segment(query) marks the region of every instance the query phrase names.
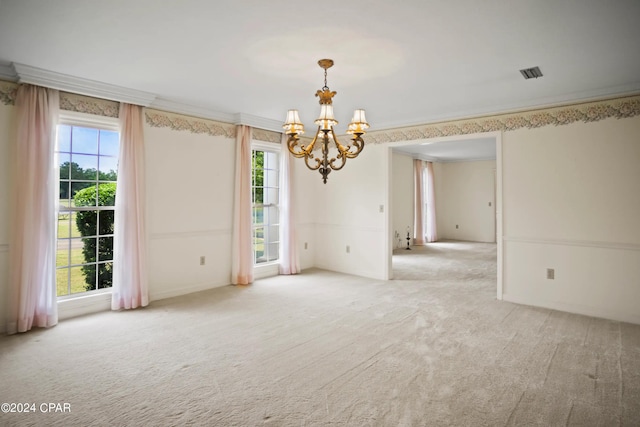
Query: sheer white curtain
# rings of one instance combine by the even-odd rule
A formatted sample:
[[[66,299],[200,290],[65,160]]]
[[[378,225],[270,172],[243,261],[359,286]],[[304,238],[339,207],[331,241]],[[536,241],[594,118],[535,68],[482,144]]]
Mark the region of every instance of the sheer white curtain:
[[[55,175],[55,139],[59,105],[59,91],[30,85],[19,85],[16,96],[17,128],[15,152],[14,177],[15,188],[14,192],[10,246],[9,301],[7,330],[9,334],[28,331],[34,326],[49,327],[57,324],[58,318],[55,276],[56,210],[57,179]]]
[[[435,194],[435,187],[433,163],[431,162],[426,162],[426,202],[427,206],[426,219],[426,242],[434,242],[438,240],[436,226],[436,217]]]
[[[145,185],[145,159],[143,117],[143,107],[122,103],[120,107],[120,144],[117,191],[115,205],[113,282],[111,306],[113,310],[130,309],[147,306],[149,302],[148,290],[145,203],[146,196]]]
[[[419,159],[414,159],[414,236],[414,245],[425,245],[425,233],[426,235],[424,220],[424,162]]]
[[[252,128],[245,125],[237,125],[236,130],[236,153],[235,178],[234,219],[232,241],[232,284],[247,285],[253,282],[253,264],[252,229],[251,176],[251,160],[252,152],[251,148]]]
[[[295,223],[294,207],[292,201],[293,186],[291,158],[287,145],[287,136],[283,133],[281,142],[280,165],[280,178],[281,176],[279,201],[280,209],[280,218],[279,222],[280,232],[280,250],[279,257],[280,261],[279,272],[284,275],[296,274],[300,272],[297,245],[297,237]]]

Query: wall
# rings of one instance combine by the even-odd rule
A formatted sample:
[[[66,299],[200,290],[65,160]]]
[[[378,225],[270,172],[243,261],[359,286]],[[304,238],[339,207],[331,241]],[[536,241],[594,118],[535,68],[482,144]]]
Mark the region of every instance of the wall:
[[[4,104],[0,102],[0,320],[0,333],[4,333],[6,326],[6,316],[8,279],[9,273],[9,219],[11,203],[10,202],[10,169],[11,165],[10,160],[12,154],[9,147],[14,134],[15,108]]]
[[[301,269],[307,269],[315,266],[316,248],[315,235],[316,237],[316,214],[317,210],[315,201],[317,193],[322,190],[321,175],[316,171],[309,170],[305,165],[303,159],[295,159],[287,151],[282,154],[290,156],[292,171],[292,178],[293,192],[292,199],[295,209],[294,208],[299,259]]]
[[[230,255],[233,206],[235,139],[164,128],[152,127],[147,124],[145,128],[148,196],[149,274],[150,299],[155,300],[229,284],[231,259]],[[200,256],[205,256],[205,266],[200,266]]]
[[[392,242],[393,248],[406,247],[406,240],[407,226],[411,227],[411,235],[413,235],[413,226],[414,220],[413,216],[414,202],[414,184],[413,161],[412,157],[396,152],[392,152],[391,195],[392,231]],[[399,238],[395,236],[395,232],[399,232]]]
[[[448,239],[481,242],[496,242],[495,203],[495,179],[496,161],[474,161],[468,162],[434,163],[434,169],[436,189],[436,215],[438,236],[439,240]]]
[[[315,176],[313,183],[308,190],[315,196],[313,200],[316,236],[315,266],[324,269],[379,279],[387,278],[390,262],[387,258],[387,218],[389,207],[387,198],[389,181],[388,177],[391,161],[388,146],[368,144],[357,158],[348,160],[343,170],[331,172],[327,184],[323,184],[318,172],[304,171]]]
[[[591,123],[575,123],[563,126],[505,132],[503,137],[504,265],[504,300],[631,322],[640,323],[640,193],[640,116],[621,120],[612,118]],[[555,280],[546,279],[547,267],[555,270]]]

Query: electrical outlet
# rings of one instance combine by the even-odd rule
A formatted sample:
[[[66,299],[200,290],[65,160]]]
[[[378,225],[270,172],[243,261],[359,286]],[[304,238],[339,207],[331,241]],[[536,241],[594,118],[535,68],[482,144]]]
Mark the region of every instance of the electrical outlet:
[[[554,280],[555,278],[555,270],[550,268],[548,268],[547,271],[547,279]]]
[[[379,205],[379,212],[382,213],[384,212],[384,205]]]
[[[350,253],[350,247],[348,244],[346,247],[346,253]]]
[[[205,256],[200,256],[200,264],[201,266],[205,265]]]
[[[492,206],[492,202],[488,202],[488,206],[491,207]]]
[[[308,243],[306,242],[304,242],[304,249],[307,250],[308,248]]]
[[[457,223],[456,225],[456,229],[460,228],[459,227]]]

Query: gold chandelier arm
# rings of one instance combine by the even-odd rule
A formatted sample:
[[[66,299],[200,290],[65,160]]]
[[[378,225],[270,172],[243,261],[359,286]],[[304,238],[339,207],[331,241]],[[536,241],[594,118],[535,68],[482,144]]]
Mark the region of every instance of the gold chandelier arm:
[[[307,167],[311,170],[317,170],[320,168],[321,164],[321,160],[317,158],[316,159],[312,153],[308,154],[310,155],[304,157],[305,163]],[[309,159],[317,161],[316,162],[315,166],[310,165],[309,163]]]
[[[364,147],[364,142],[359,134],[354,134],[352,139],[352,143],[348,146],[344,146],[339,143],[337,139],[335,139],[337,147],[340,153],[344,153],[347,158],[354,158],[358,156]],[[355,151],[351,151],[352,148],[355,148]]]
[[[321,165],[321,160],[314,157],[313,150],[315,144],[318,136],[317,132],[316,135],[312,141],[308,146],[299,145],[299,141],[298,134],[290,134],[287,141],[287,146],[289,151],[294,157],[299,158],[304,158],[306,166],[311,170],[318,170]],[[315,160],[315,165],[310,164],[310,160]]]
[[[331,169],[335,170],[339,170],[343,168],[348,158],[354,158],[358,156],[364,147],[364,142],[359,134],[355,134],[352,140],[352,144],[345,146],[340,143],[332,129],[332,134],[336,147],[338,150],[338,154],[337,158],[332,158],[329,162]],[[335,165],[335,160],[341,160],[340,165]],[[355,152],[350,150],[355,147]]]
[[[294,157],[299,158],[308,156],[311,151],[313,147],[313,142],[308,148],[302,145],[298,145],[299,139],[297,134],[292,134],[288,136],[287,145],[290,152]],[[296,151],[296,147],[298,147],[300,151]]]

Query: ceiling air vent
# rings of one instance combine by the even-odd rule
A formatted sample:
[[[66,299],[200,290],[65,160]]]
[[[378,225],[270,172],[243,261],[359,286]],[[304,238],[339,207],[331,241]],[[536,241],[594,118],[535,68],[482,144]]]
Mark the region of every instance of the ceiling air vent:
[[[521,74],[523,75],[525,79],[528,79],[542,77],[543,75],[538,66],[534,67],[520,70]]]

